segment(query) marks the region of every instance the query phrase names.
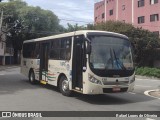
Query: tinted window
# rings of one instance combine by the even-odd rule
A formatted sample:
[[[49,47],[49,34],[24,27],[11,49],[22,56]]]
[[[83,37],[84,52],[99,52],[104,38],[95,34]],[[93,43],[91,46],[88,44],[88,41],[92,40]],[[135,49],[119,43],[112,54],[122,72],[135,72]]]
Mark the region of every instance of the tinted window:
[[[36,54],[35,53],[36,43],[27,43],[23,45],[23,57],[26,58],[35,58]]]
[[[51,43],[50,56],[51,59],[60,60],[69,60],[71,56],[71,37],[66,37],[68,38],[64,38],[51,40]]]

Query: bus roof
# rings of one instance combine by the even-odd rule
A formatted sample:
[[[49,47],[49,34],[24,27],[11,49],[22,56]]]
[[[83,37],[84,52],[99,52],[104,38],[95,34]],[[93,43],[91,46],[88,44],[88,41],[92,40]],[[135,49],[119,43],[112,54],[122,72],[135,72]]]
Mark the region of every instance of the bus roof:
[[[54,35],[40,38],[33,39],[24,41],[24,43],[35,42],[49,40],[59,38],[67,37],[77,35],[86,35],[88,33],[102,33],[110,35],[113,35],[126,38],[128,39],[128,37],[122,34],[117,33],[113,32],[105,31],[91,30],[81,30],[77,31],[66,33]]]

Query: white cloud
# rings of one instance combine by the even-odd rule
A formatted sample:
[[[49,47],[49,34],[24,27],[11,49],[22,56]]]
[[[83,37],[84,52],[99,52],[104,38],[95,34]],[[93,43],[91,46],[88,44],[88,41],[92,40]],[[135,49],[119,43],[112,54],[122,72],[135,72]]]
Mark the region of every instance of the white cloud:
[[[59,18],[60,19],[64,19],[75,20],[73,21],[61,21],[61,24],[64,25],[69,22],[69,23],[73,24],[78,23],[80,25],[86,24],[87,22],[89,23],[93,23],[94,9],[94,3],[102,0],[23,0],[25,1],[29,4],[28,5],[36,6],[40,6],[41,8],[53,11]],[[75,21],[85,21],[83,22],[73,22]]]

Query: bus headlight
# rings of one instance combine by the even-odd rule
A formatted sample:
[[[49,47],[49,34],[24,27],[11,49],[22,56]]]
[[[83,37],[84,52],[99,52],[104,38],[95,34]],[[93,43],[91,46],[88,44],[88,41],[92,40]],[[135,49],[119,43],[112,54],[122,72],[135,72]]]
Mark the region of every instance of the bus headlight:
[[[90,82],[102,85],[101,81],[96,79],[96,78],[91,75],[89,75],[89,80]]]

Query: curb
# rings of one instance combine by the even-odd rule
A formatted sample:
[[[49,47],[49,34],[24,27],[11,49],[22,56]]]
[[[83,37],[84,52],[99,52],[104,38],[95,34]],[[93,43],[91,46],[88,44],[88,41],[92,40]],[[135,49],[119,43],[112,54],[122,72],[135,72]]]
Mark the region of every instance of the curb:
[[[160,78],[155,77],[143,76],[139,75],[135,75],[135,78],[140,79],[149,79],[160,80]]]
[[[19,66],[0,66],[0,71],[7,70],[7,69],[16,68],[21,67]]]
[[[153,98],[160,99],[160,97],[156,97],[149,94],[151,92],[155,92],[160,91],[159,89],[155,89],[157,90],[149,90],[144,92],[144,94]]]

